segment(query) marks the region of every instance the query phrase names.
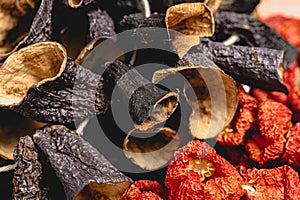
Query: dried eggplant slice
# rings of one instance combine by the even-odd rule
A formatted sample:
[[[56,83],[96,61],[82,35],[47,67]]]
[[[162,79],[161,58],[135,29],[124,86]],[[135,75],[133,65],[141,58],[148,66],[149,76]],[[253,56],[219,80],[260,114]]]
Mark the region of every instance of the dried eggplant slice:
[[[147,129],[159,123],[166,121],[173,113],[176,109],[178,105],[178,94],[164,90],[157,87],[146,79],[133,68],[124,64],[120,61],[114,61],[106,64],[106,69],[102,77],[105,79],[105,87],[109,97],[115,85],[122,89],[122,90],[129,100],[129,113],[138,129]]]
[[[168,8],[166,15],[166,25],[168,30],[173,30],[168,32],[171,39],[177,51],[180,58],[182,58],[192,46],[199,44],[200,40],[199,36],[200,37],[208,36],[212,36],[214,32],[214,18],[211,10],[207,7],[205,3],[185,3],[177,5]]]
[[[229,11],[238,13],[242,13],[251,14],[259,3],[261,1],[259,0],[222,0],[221,4],[219,8],[219,10],[224,11]]]
[[[205,2],[204,2],[206,5],[211,11],[211,12],[215,13],[218,9],[222,1],[223,0],[205,0]]]
[[[240,37],[240,44],[250,46],[270,48],[271,49],[284,50],[284,68],[288,67],[296,60],[297,54],[297,49],[270,27],[257,19],[246,14],[242,14],[231,12],[219,12],[215,14],[216,32],[214,36],[215,39],[218,40],[218,38],[224,38],[224,35],[230,35],[234,34]]]
[[[0,156],[4,158],[9,160],[13,160],[13,154],[14,148],[18,143],[20,137],[27,135],[33,135],[37,129],[41,127],[46,125],[47,124],[37,122],[24,117],[19,114],[12,111],[0,109]]]
[[[158,83],[167,79],[172,79],[172,74],[181,73],[186,79],[182,84],[182,88],[178,88],[183,91],[188,103],[192,108],[192,112],[189,119],[189,130],[193,137],[200,139],[204,139],[213,138],[222,131],[222,129],[230,123],[236,111],[238,103],[238,95],[235,81],[221,70],[210,60],[203,55],[198,55],[201,57],[194,63],[188,61],[189,64],[184,65],[180,65],[176,68],[170,68],[161,70],[154,73],[152,80],[153,83]],[[182,62],[186,64],[186,61]],[[172,81],[178,81],[177,79]]]
[[[40,188],[40,180],[42,173],[42,166],[38,159],[38,152],[31,137],[29,136],[20,138],[19,142],[14,151],[15,167],[14,175],[13,180],[13,200],[28,199],[42,199],[42,192]]]
[[[72,131],[61,125],[53,125],[53,126],[38,130],[33,137],[34,141],[47,156],[56,174],[62,183],[68,200],[75,199],[79,200],[84,199],[90,199],[92,194],[100,199],[120,199],[122,194],[129,187],[132,180],[120,172],[106,160],[102,154],[101,154],[87,142],[77,135],[75,131]]]
[[[151,11],[154,12],[165,13],[168,8],[175,5],[183,3],[191,3],[200,2],[204,2],[204,0],[148,0],[151,8]]]
[[[191,60],[195,62],[199,58],[198,54],[205,54],[208,58],[212,60],[227,74],[234,78],[238,82],[267,90],[272,90],[279,91],[287,93],[288,91],[282,80],[283,74],[283,51],[272,49],[263,48],[257,47],[251,47],[231,45],[227,46],[222,43],[216,42],[211,41],[207,39],[203,39],[200,44],[192,48],[186,56],[185,59]]]
[[[125,156],[129,159],[134,163],[143,169],[150,170],[155,170],[160,168],[166,165],[172,158],[175,152],[179,147],[180,143],[180,139],[176,131],[167,127],[157,129],[144,131],[139,131],[135,129],[129,132],[126,137],[123,144],[123,149]]]
[[[108,107],[108,103],[104,94],[103,85],[103,80],[101,76],[94,74],[88,70],[83,68],[67,57],[65,49],[59,43],[51,42],[40,42],[21,49],[9,56],[0,69],[0,106],[4,108],[15,110],[23,115],[35,120],[43,122],[56,123],[63,123],[65,124],[84,119],[89,116],[93,116],[104,113]]]

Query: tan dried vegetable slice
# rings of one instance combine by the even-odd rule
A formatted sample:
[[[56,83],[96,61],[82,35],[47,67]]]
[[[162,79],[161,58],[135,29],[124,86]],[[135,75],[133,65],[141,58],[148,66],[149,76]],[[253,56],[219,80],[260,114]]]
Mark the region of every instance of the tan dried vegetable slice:
[[[211,12],[215,13],[218,9],[221,4],[222,0],[207,0],[203,3],[207,4],[205,5],[210,8]]]
[[[199,37],[212,36],[214,32],[214,20],[213,15],[209,8],[203,3],[183,3],[170,7],[167,11],[165,20],[167,28],[169,32],[170,38],[171,38],[180,58],[182,58],[193,45],[199,44],[200,40]]]
[[[125,156],[129,159],[135,164],[143,169],[150,170],[155,170],[160,168],[167,164],[171,159],[176,150],[179,148],[180,143],[180,139],[175,130],[165,127],[146,131],[140,131],[136,129],[130,131],[124,141],[123,145],[123,149]]]

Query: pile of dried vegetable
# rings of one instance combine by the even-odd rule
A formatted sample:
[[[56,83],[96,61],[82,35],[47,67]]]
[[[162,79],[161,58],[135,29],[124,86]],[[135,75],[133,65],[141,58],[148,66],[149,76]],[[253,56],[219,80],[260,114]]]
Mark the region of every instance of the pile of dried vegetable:
[[[300,199],[300,100],[300,68],[297,60],[300,54],[300,20],[278,16],[261,21],[253,16],[259,0],[84,0],[10,0],[0,2],[0,187],[1,199],[107,199],[111,200],[172,199],[237,199]],[[97,119],[113,144],[122,149],[123,157],[137,168],[148,170],[148,173],[130,173],[119,169],[112,164],[119,158],[112,157],[103,150],[105,142],[98,140],[94,143],[87,139],[89,119]],[[112,108],[117,103],[113,97],[115,88],[119,91],[119,101],[125,101],[131,119],[130,130],[120,130],[113,118]],[[136,43],[126,43],[135,51],[125,52],[115,45],[118,40],[118,34],[132,29],[131,33]],[[111,49],[122,54],[117,58],[108,59],[110,51],[96,56],[91,53],[104,41],[110,41]],[[153,68],[151,77],[147,77],[136,67],[146,63],[161,63],[169,68]],[[95,60],[105,58],[105,64],[84,63],[89,59]],[[158,43],[165,47],[165,51],[153,48]],[[161,29],[160,37],[150,37]],[[166,82],[172,83],[169,88],[163,87]],[[250,86],[250,91],[245,91],[245,85]],[[137,42],[145,47],[139,50]],[[185,115],[179,115],[184,108]]]

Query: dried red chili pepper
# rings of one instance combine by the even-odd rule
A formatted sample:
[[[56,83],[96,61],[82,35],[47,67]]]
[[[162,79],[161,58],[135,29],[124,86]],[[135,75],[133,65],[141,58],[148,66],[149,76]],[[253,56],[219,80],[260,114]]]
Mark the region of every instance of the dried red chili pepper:
[[[245,199],[248,200],[257,200],[255,199],[264,200],[283,200],[281,199],[289,200],[293,200],[300,199],[300,180],[298,175],[296,171],[294,171],[291,167],[287,166],[283,166],[278,168],[268,169],[261,169],[259,170],[255,168],[253,169],[249,169],[244,173],[242,175],[244,179],[244,183],[243,187],[245,191]]]
[[[123,195],[122,200],[161,200],[166,198],[166,191],[157,181],[147,180],[138,180],[140,181],[136,181],[131,185],[126,194]]]
[[[300,167],[300,123],[298,123],[294,125],[294,126],[289,132],[286,137],[287,139],[287,141],[285,147],[285,151],[282,157],[282,159],[291,165],[296,169],[299,169]]]
[[[223,145],[233,146],[237,146],[243,143],[244,141],[245,136],[248,130],[250,130],[253,125],[256,121],[257,104],[258,104],[256,99],[247,93],[246,93],[242,87],[238,87],[239,97],[239,108],[235,115],[234,119],[230,125],[226,127],[217,139],[218,142]]]
[[[167,172],[165,180],[165,184],[168,189],[169,196],[169,200],[177,199],[194,200],[199,200],[203,199],[207,200],[218,199],[240,199],[244,192],[243,192],[241,184],[241,178],[236,169],[224,158],[216,153],[216,151],[207,144],[197,140],[193,140],[185,146],[177,151],[174,156],[174,159],[169,166]]]
[[[285,141],[286,143],[285,136],[291,127],[292,125],[291,120],[292,116],[292,112],[283,104],[270,99],[261,103],[258,109],[258,116],[259,128],[260,132],[258,132],[252,135],[252,139],[248,140],[245,147],[251,159],[259,163],[260,164],[264,164],[270,160],[274,160],[280,157],[284,149]]]

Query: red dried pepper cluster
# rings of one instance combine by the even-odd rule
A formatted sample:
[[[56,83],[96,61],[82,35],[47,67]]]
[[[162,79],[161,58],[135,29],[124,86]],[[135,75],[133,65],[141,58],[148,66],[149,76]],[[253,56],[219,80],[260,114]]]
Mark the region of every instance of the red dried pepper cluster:
[[[122,200],[162,200],[166,198],[166,191],[157,181],[147,180],[138,180],[140,181],[135,181],[130,187],[126,193],[126,194],[123,195]]]
[[[177,200],[181,199],[190,200],[201,200],[229,199],[233,200],[238,199],[244,194],[242,187],[242,179],[237,170],[224,158],[216,153],[216,151],[207,144],[196,140],[190,142],[184,147],[180,149],[175,153],[174,158],[168,168],[165,180],[165,184],[168,189],[170,200]]]

